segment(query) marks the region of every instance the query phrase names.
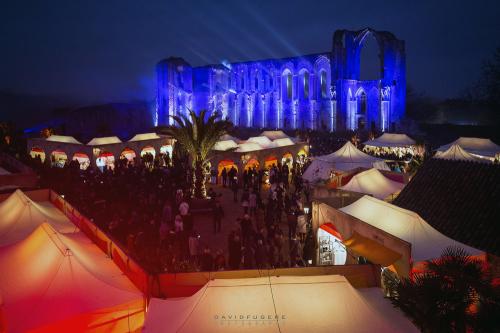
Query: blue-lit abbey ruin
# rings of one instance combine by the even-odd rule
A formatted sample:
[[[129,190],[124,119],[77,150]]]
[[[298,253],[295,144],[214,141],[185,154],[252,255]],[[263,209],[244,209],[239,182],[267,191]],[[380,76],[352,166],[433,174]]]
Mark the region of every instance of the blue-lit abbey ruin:
[[[358,31],[339,30],[334,33],[332,51],[323,53],[296,57],[193,67],[181,58],[170,57],[157,64],[157,102],[155,120],[157,125],[172,125],[172,115],[185,114],[189,109],[197,111],[204,109],[217,113],[241,127],[296,129],[355,130],[362,129],[387,131],[396,128],[404,113],[406,84],[405,69],[405,43],[389,32],[366,29]],[[370,35],[375,39],[380,51],[380,80],[360,80],[360,54],[365,41]]]

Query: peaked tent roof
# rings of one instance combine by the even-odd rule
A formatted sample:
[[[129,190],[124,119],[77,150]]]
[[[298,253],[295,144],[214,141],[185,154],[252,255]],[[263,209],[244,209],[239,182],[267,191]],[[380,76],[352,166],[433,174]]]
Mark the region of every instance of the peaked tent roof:
[[[122,141],[116,136],[112,136],[108,137],[104,137],[94,138],[86,144],[90,146],[103,145],[111,144],[122,143]]]
[[[413,145],[417,142],[405,134],[383,133],[382,135],[375,139],[364,142],[364,145],[378,147],[404,147]]]
[[[274,140],[279,139],[290,138],[290,137],[280,130],[275,130],[277,131],[263,131],[260,135],[260,136],[264,136],[274,141]]]
[[[237,142],[231,139],[227,139],[229,140],[223,140],[216,142],[216,143],[212,149],[214,150],[221,151],[225,151],[231,149],[237,148],[238,146]]]
[[[434,156],[434,158],[449,160],[455,160],[470,161],[484,163],[488,163],[491,161],[488,159],[483,159],[473,155],[464,150],[461,146],[457,144],[453,144],[445,151],[442,152],[438,150]]]
[[[373,168],[357,174],[345,185],[339,188],[342,189],[372,195],[377,198],[382,200],[395,193],[401,191],[404,186],[404,184],[391,180],[386,177],[376,169]]]
[[[287,137],[288,138],[281,138],[273,140],[273,145],[277,147],[280,147],[294,145],[295,143],[293,140]]]
[[[264,136],[259,136],[257,137],[251,137],[245,142],[248,143],[255,143],[265,148],[270,147],[272,146],[272,142],[268,137]]]
[[[67,241],[48,224],[42,224],[32,234],[22,241],[0,249],[0,292],[4,300],[4,314],[10,332],[24,332],[30,330],[41,332],[84,331],[92,327],[102,329],[108,332],[134,331],[142,326],[143,310],[143,299],[141,294],[131,283],[127,290],[109,283],[96,273],[103,269],[101,261],[98,266],[90,261],[93,257],[83,253],[82,249]],[[107,264],[119,271],[112,261],[108,260]]]
[[[395,309],[386,308],[384,313],[380,313],[380,309],[361,293],[354,289],[342,275],[325,275],[323,276],[290,276],[237,279],[211,280],[193,296],[180,299],[162,300],[153,298],[150,303],[145,325],[144,332],[164,333],[169,332],[279,332],[346,332],[354,333],[369,332],[417,332],[416,328],[400,313]],[[252,325],[241,325],[257,315],[258,321],[252,321]],[[233,315],[239,320],[242,315],[245,320],[235,322]],[[306,307],[303,303],[305,294],[308,298]],[[264,315],[264,325],[259,321]]]
[[[412,258],[416,262],[432,259],[439,257],[444,249],[449,246],[458,246],[463,248],[472,255],[479,254],[483,252],[452,239],[439,232],[426,222],[418,215],[418,214],[372,197],[366,195],[353,203],[340,209],[341,211],[357,218],[362,221],[401,239],[411,244]]]
[[[62,233],[71,233],[77,231],[77,227],[59,210],[49,202],[35,202],[25,195],[22,191],[18,189],[13,193],[4,201],[0,203],[0,246],[8,245],[26,238],[30,234],[41,224],[47,222],[57,230]]]
[[[129,140],[128,141],[130,142],[139,141],[156,139],[160,139],[161,137],[157,134],[153,132],[154,133],[149,133],[137,134]]]
[[[238,143],[241,140],[237,138],[228,134],[225,134],[219,138],[219,141],[223,141],[232,140]]]
[[[465,137],[461,137],[456,140],[448,144],[442,146],[437,149],[438,151],[443,152],[447,150],[456,143],[458,145],[466,151],[472,154],[477,155],[493,158],[500,153],[500,146],[496,144],[489,139],[483,138]]]
[[[47,141],[55,142],[68,143],[77,144],[81,145],[82,143],[75,139],[74,137],[70,136],[54,135],[52,135],[45,140]]]
[[[247,142],[245,143],[241,143],[239,144],[237,150],[236,148],[236,152],[245,152],[256,151],[264,149],[266,149],[257,143],[251,142]]]
[[[316,157],[311,164],[306,170],[303,175],[304,179],[312,182],[321,179],[328,179],[331,172],[335,170],[340,171],[347,171],[359,168],[371,168],[375,167],[381,169],[389,169],[383,160],[369,155],[359,150],[349,140],[345,145],[335,152],[328,155]]]

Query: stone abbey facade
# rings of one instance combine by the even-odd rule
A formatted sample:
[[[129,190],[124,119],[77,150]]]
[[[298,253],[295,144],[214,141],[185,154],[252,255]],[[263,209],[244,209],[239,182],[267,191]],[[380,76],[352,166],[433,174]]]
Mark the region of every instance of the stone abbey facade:
[[[404,114],[406,85],[404,41],[397,39],[391,32],[377,31],[368,28],[360,31],[339,30],[334,33],[332,51],[323,53],[290,58],[273,59],[196,67],[192,67],[181,58],[170,57],[157,64],[157,102],[155,116],[155,125],[170,125],[174,122],[170,116],[187,113],[189,109],[197,111],[204,109],[217,113],[241,127],[293,129],[355,130],[362,129],[387,131],[395,129]],[[380,80],[360,80],[360,56],[364,41],[370,35],[374,36],[380,50]]]

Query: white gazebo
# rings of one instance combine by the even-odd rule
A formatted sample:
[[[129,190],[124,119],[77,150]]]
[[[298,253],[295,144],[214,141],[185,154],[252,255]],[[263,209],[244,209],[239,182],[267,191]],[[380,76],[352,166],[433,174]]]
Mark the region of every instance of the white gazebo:
[[[145,322],[144,332],[164,333],[175,332],[205,332],[209,333],[240,332],[273,332],[292,333],[313,332],[317,333],[328,332],[353,333],[374,332],[418,332],[411,322],[388,303],[385,307],[380,304],[389,301],[383,299],[382,291],[378,288],[368,288],[369,296],[353,288],[343,275],[324,275],[322,276],[288,276],[239,279],[218,279],[210,281],[199,291],[191,297],[164,300],[153,298],[150,303]]]
[[[392,199],[392,196],[397,195],[403,188],[405,184],[391,180],[383,175],[379,170],[373,168],[359,173],[352,177],[346,185],[340,187],[340,189],[372,195],[377,198],[383,200]]]
[[[477,157],[492,160],[498,159],[500,156],[500,146],[496,144],[489,139],[483,138],[465,137],[461,137],[456,140],[448,144],[442,146],[437,149],[438,152],[445,152],[454,145],[457,145],[467,152]]]
[[[389,170],[389,168],[383,159],[376,158],[357,149],[349,140],[344,146],[335,152],[328,155],[319,156],[314,158],[312,162],[303,174],[303,179],[312,182],[324,180],[328,180],[332,172],[337,172],[344,173],[359,168],[375,168],[385,170]]]

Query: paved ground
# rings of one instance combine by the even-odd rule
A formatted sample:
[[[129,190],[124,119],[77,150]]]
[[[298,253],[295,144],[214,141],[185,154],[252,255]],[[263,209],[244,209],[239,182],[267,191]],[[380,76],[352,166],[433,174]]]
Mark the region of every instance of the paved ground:
[[[222,194],[221,200],[225,216],[222,222],[222,231],[216,234],[213,231],[212,216],[210,213],[204,214],[197,213],[194,217],[194,226],[196,230],[200,235],[201,249],[205,246],[209,246],[213,254],[220,248],[228,259],[228,236],[231,231],[239,227],[239,223],[236,218],[240,218],[244,215],[240,200],[242,192],[241,189],[238,194],[238,202],[234,204],[232,191],[217,184],[216,186],[207,186],[207,190],[212,187],[217,194]],[[258,210],[256,217],[252,219],[255,228],[264,227],[263,216],[263,211]],[[284,216],[280,225],[285,237],[285,249],[288,253],[288,227]],[[261,194],[264,201],[267,199],[268,186],[264,186]]]

